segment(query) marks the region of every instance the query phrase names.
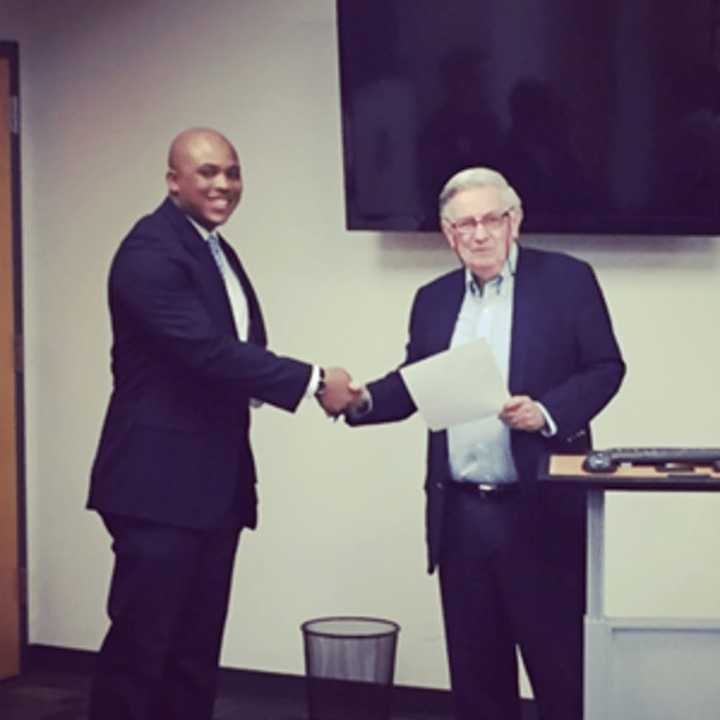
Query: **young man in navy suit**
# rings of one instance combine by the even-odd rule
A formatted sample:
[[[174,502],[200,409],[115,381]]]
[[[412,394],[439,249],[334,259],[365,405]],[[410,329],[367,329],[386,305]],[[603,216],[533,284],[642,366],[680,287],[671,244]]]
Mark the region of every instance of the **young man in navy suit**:
[[[511,397],[496,416],[429,433],[426,480],[429,571],[438,567],[453,697],[458,720],[521,720],[516,647],[520,649],[532,683],[540,720],[579,720],[582,715],[582,618],[584,610],[584,496],[560,491],[536,483],[539,462],[544,453],[583,452],[590,447],[589,422],[616,394],[625,371],[603,296],[590,265],[563,254],[524,248],[516,243],[523,217],[521,200],[503,176],[489,168],[470,168],[452,176],[439,195],[442,232],[463,266],[419,289],[412,307],[405,365],[455,346],[485,338],[507,380]],[[366,387],[363,398],[346,415],[352,426],[402,420],[417,410],[397,370]]]
[[[227,221],[241,200],[242,178],[237,153],[228,139],[212,129],[192,128],[177,135],[170,148],[167,175],[168,197],[158,209],[141,219],[122,242],[114,258],[109,278],[109,299],[113,333],[112,364],[114,386],[92,472],[88,506],[98,511],[112,536],[115,564],[108,604],[111,625],[101,649],[91,695],[89,718],[98,720],[211,720],[215,696],[218,661],[240,528],[256,526],[255,468],[249,442],[251,398],[293,412],[304,397],[317,397],[324,410],[333,416],[354,398],[348,373],[338,368],[325,369],[269,352],[259,302],[237,256],[215,229]]]

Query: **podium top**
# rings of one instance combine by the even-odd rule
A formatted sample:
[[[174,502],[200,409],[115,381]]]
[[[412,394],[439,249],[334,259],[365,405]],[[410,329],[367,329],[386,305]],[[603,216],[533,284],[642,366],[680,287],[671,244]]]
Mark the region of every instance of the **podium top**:
[[[714,471],[711,466],[697,466],[693,468],[682,468],[675,471],[662,471],[650,466],[638,466],[620,465],[613,473],[587,473],[581,467],[586,455],[549,455],[542,459],[539,477],[540,481],[577,487],[613,490],[640,491],[720,491],[720,472]]]

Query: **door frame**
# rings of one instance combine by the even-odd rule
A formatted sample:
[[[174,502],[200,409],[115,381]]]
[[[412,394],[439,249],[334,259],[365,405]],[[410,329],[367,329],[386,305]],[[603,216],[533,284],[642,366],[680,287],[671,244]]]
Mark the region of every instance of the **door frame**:
[[[28,642],[27,563],[27,545],[25,435],[24,372],[24,348],[22,251],[20,119],[19,47],[16,41],[0,41],[0,58],[9,62],[10,76],[10,96],[13,100],[10,143],[12,249],[13,303],[15,346],[15,434],[16,438],[17,542],[18,553],[20,666],[21,673],[26,666]]]

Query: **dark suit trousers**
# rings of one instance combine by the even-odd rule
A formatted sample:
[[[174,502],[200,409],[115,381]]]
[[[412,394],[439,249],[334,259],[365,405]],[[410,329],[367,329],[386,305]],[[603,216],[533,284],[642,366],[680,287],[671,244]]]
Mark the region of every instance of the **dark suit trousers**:
[[[458,720],[521,720],[517,675],[516,645],[520,648],[533,689],[540,720],[582,720],[582,617],[584,610],[584,517],[581,497],[571,498],[571,502],[540,494],[543,489],[533,485],[520,487],[518,491],[491,499],[453,487],[447,489],[445,529],[440,566],[440,582],[453,698]]]
[[[228,521],[223,527],[211,530],[191,530],[122,517],[105,515],[103,519],[113,538],[115,564],[108,604],[111,625],[101,649],[91,694],[89,719],[97,720],[211,720],[216,691],[219,656],[239,535],[239,524]]]

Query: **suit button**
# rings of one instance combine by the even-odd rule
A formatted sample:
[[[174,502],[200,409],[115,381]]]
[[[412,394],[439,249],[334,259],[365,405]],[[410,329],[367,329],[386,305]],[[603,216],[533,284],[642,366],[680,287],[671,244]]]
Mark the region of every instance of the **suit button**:
[[[445,485],[443,483],[439,482],[438,481],[435,485],[437,489],[442,490],[444,490],[445,489]]]

